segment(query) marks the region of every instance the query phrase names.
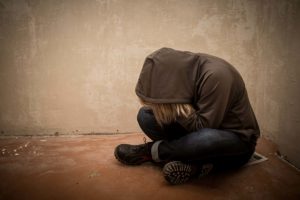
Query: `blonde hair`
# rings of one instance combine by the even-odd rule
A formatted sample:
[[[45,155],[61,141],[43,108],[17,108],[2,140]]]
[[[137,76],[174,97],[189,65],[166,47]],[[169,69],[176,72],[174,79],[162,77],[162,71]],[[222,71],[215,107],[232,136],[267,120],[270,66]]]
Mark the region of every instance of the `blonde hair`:
[[[175,122],[178,117],[184,117],[186,118],[195,111],[192,105],[191,104],[187,104],[167,103],[152,103],[146,102],[143,100],[139,98],[140,101],[142,105],[149,107],[152,110],[156,120],[161,127],[164,124],[171,124],[169,123]]]

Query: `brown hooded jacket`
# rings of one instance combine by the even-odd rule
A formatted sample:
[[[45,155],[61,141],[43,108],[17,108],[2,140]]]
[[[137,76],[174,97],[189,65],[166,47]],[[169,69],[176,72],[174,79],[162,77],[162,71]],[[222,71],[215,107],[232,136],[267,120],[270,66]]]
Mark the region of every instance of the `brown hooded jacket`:
[[[161,48],[148,56],[145,60],[136,88],[136,93],[142,100],[152,103],[189,103],[193,105],[196,111],[187,118],[178,118],[178,122],[186,129],[191,132],[204,128],[223,129],[240,135],[244,140],[255,144],[260,132],[258,124],[248,98],[247,92],[242,78],[238,72],[231,64],[220,58],[206,54],[175,50],[170,48]]]

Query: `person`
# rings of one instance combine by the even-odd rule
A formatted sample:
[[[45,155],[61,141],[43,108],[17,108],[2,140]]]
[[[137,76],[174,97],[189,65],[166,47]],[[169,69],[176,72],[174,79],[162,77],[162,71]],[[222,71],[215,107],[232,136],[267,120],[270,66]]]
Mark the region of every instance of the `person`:
[[[230,169],[242,166],[250,159],[255,150],[256,144],[260,134],[259,126],[251,106],[243,79],[239,73],[231,64],[220,58],[208,54],[183,51],[167,48],[161,48],[147,56],[140,74],[135,91],[142,104],[137,116],[137,120],[142,130],[153,141],[138,145],[120,144],[115,148],[114,155],[120,162],[129,165],[139,165],[145,162],[151,161],[155,163],[160,163],[164,166],[162,170],[165,178],[170,184],[179,184],[184,183],[195,177],[200,177],[219,169]]]

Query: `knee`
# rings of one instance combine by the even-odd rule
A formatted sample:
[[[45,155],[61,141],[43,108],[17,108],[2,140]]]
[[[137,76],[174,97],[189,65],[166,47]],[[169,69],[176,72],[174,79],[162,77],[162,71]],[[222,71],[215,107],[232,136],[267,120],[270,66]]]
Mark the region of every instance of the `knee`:
[[[137,117],[137,121],[140,123],[144,117],[145,115],[145,110],[146,108],[145,107],[141,107],[138,112]]]
[[[149,108],[143,107],[141,107],[137,115],[137,119],[138,123],[139,124],[141,128],[145,126],[146,126],[147,123],[148,125],[148,121],[153,121],[154,117],[153,113],[152,112]]]
[[[142,107],[139,111],[137,115],[137,120],[140,127],[145,134],[154,141],[163,139],[163,131],[162,129],[157,123],[153,113],[149,108]]]

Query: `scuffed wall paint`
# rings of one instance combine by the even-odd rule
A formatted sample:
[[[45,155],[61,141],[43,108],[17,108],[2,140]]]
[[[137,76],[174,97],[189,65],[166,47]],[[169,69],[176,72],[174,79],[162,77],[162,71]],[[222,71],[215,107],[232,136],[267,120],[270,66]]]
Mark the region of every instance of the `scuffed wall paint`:
[[[264,135],[278,143],[281,151],[300,164],[296,157],[300,153],[295,141],[299,142],[299,93],[299,28],[299,0],[280,1],[252,0],[154,0],[150,1],[144,0],[75,0],[71,1],[65,0],[55,1],[51,0],[0,0],[0,128],[2,134],[14,135],[25,134],[51,134],[58,132],[66,134],[94,132],[132,132],[139,131],[136,121],[136,115],[139,105],[134,92],[134,88],[145,56],[154,50],[166,46],[178,49],[209,53],[225,58],[237,68],[245,79],[251,101]]]

